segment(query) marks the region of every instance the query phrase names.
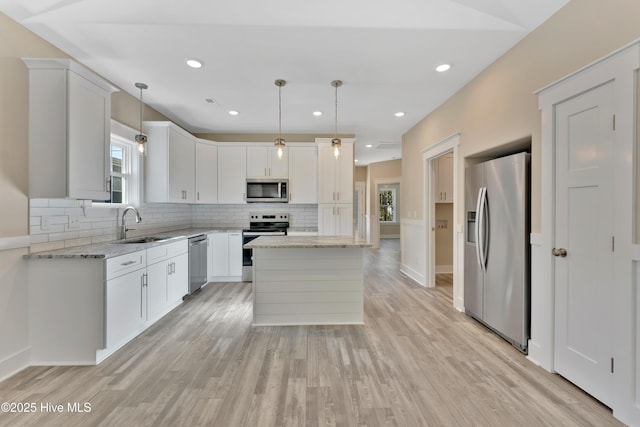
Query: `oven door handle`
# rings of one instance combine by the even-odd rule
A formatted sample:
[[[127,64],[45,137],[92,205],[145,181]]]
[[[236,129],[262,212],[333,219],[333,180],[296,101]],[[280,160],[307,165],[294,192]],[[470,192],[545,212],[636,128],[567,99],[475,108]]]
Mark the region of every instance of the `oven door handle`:
[[[250,236],[248,237],[257,236],[282,236],[286,235],[286,232],[282,231],[278,231],[280,232],[243,232],[243,236]]]

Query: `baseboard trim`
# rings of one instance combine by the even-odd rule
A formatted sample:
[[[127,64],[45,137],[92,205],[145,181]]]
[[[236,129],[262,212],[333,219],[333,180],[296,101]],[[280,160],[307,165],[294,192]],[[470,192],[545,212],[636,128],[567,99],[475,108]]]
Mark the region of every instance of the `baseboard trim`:
[[[0,361],[0,382],[14,375],[28,367],[31,366],[30,359],[30,355],[31,351],[30,346],[7,357]]]
[[[407,265],[402,264],[404,265],[401,265],[400,272],[419,284],[420,285],[424,287],[425,287],[424,275],[423,275],[407,266]]]
[[[435,268],[436,275],[438,273],[447,273],[452,274],[453,272],[453,265],[436,265]]]

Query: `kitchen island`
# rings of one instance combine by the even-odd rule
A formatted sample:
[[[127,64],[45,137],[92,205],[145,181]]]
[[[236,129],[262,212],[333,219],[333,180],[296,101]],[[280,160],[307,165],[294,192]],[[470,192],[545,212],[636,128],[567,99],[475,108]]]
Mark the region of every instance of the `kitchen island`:
[[[363,266],[364,250],[371,245],[364,241],[350,236],[262,236],[244,245],[253,250],[253,326],[284,325],[363,324]]]

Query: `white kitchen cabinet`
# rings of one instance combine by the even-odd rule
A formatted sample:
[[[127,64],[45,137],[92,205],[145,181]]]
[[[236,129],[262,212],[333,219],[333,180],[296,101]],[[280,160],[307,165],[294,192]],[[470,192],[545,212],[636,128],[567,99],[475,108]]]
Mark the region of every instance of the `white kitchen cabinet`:
[[[182,302],[182,297],[188,293],[188,241],[184,239],[169,242],[108,259],[92,258],[29,258],[28,296],[30,309],[29,318],[32,362],[43,365],[94,365],[102,361]]]
[[[106,280],[106,348],[118,348],[144,330],[147,316],[146,309],[146,290],[145,286],[146,276],[146,269],[142,267],[137,270],[110,280]]]
[[[343,139],[341,151],[339,157],[336,159],[330,142],[318,142],[318,203],[353,203],[353,182],[354,168],[353,143],[347,142]]]
[[[277,156],[277,149],[272,146],[247,146],[247,178],[273,178],[286,179],[289,177],[288,164],[288,147],[284,147],[282,159]]]
[[[353,176],[354,172],[353,155],[353,142],[343,140],[339,158],[335,157],[330,141],[318,142],[318,235],[353,235]]]
[[[351,236],[353,233],[353,204],[340,203],[342,204],[319,204],[318,227],[318,235],[324,236],[333,235]]]
[[[229,273],[231,277],[237,277],[242,275],[242,232],[230,232],[229,235]]]
[[[197,141],[195,145],[195,172],[196,198],[195,202],[201,204],[214,204],[218,202],[218,147],[205,142],[199,142]]]
[[[145,180],[146,202],[153,203],[157,202],[184,203],[194,203],[196,198],[195,191],[195,137],[171,122],[145,122],[144,126],[148,139],[145,158]]]
[[[242,274],[242,232],[218,232],[208,234],[208,271],[209,281],[240,281]]]
[[[146,286],[147,322],[152,323],[156,321],[178,305],[182,301],[182,297],[188,293],[188,243],[185,239],[178,242],[158,246],[147,249],[147,275]]]
[[[109,163],[111,94],[118,89],[71,59],[25,59],[23,61],[29,69],[29,196],[33,198],[64,198],[106,200],[110,199],[109,188],[110,168]]]
[[[447,154],[437,159],[437,186],[436,203],[453,203],[453,154]]]
[[[289,148],[288,158],[289,162],[289,204],[314,204],[318,203],[318,194],[317,190],[318,184],[318,150],[316,146],[306,147],[293,146]]]
[[[189,293],[189,262],[188,253],[184,253],[172,259],[173,264],[168,279],[168,301],[170,306],[174,307],[182,302],[184,296]]]
[[[246,194],[246,177],[247,159],[245,146],[218,146],[218,204],[241,204],[246,203],[245,192]]]

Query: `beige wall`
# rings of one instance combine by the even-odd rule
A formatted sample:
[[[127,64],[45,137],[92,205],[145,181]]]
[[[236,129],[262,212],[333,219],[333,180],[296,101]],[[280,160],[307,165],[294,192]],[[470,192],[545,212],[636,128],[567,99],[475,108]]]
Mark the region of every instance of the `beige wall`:
[[[0,239],[9,237],[24,236],[29,234],[28,185],[28,71],[21,57],[66,58],[66,54],[29,31],[0,12],[0,199]],[[24,367],[28,362],[28,297],[26,263],[22,256],[27,253],[27,247],[9,250],[0,250],[0,378]],[[112,99],[112,117],[135,128],[139,126],[139,105],[136,98],[124,93],[116,93]],[[146,108],[145,118],[152,120],[167,120],[151,108]]]
[[[362,166],[364,167],[355,167],[354,170],[354,182],[366,182],[367,178],[368,171],[366,166]]]
[[[3,14],[0,14],[0,192],[2,199],[0,206],[0,237],[10,237],[28,234],[28,70],[20,58],[27,57],[53,58],[69,56]],[[123,92],[113,94],[112,101],[112,118],[136,128],[139,126],[139,106],[137,98]],[[150,108],[145,108],[145,120],[167,120],[165,117]]]
[[[460,158],[458,182],[458,194],[463,194],[464,158],[512,142],[531,139],[532,151],[532,231],[540,231],[540,118],[535,91],[625,45],[640,38],[640,0],[574,0],[549,19],[437,109],[421,121],[403,136],[402,218],[409,218],[415,210],[417,218],[422,218],[423,192],[421,152],[425,149],[455,133],[460,132]],[[461,202],[456,209],[456,221],[461,224],[464,209]]]

